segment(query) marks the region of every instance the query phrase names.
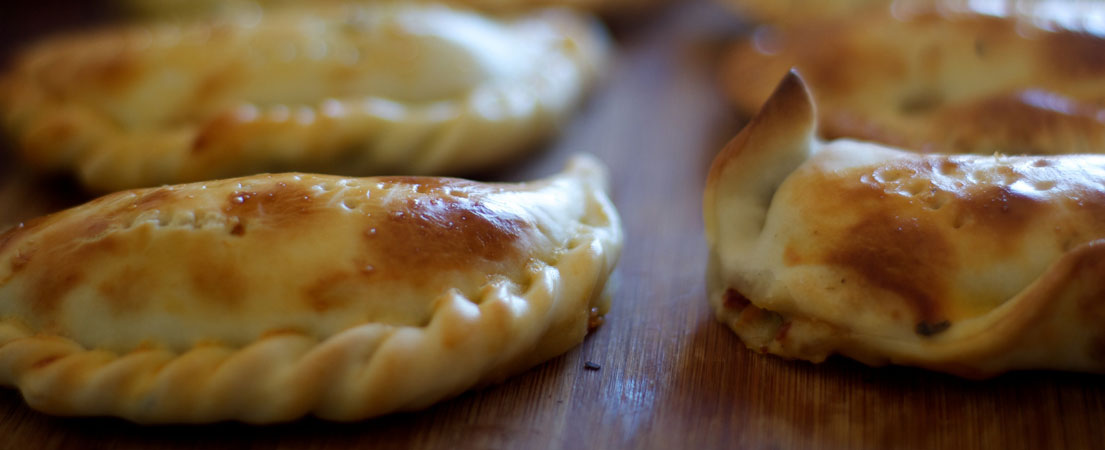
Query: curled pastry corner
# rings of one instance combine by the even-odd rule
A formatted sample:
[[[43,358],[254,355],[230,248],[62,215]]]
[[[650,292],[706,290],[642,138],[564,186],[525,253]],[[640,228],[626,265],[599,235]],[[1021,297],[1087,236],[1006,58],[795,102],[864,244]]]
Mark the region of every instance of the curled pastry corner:
[[[1032,157],[921,155],[855,141],[821,141],[816,138],[816,114],[812,99],[798,73],[790,71],[752,122],[719,154],[710,170],[704,197],[705,231],[711,252],[707,279],[709,298],[719,320],[734,330],[751,350],[818,362],[836,353],[873,365],[897,364],[917,366],[970,378],[987,378],[1012,370],[1042,369],[1105,372],[1105,238],[1105,158],[1093,154]]]
[[[74,171],[85,186],[99,192],[271,172],[300,171],[362,176],[392,173],[439,175],[472,173],[516,158],[559,131],[606,66],[611,43],[601,24],[592,16],[561,9],[541,9],[500,17],[434,4],[323,5],[278,10],[255,17],[237,16],[212,21],[128,26],[50,39],[25,51],[0,83],[0,117],[21,158],[39,171]]]
[[[350,179],[299,174],[273,175],[117,193],[9,230],[0,237],[0,384],[17,387],[31,407],[53,415],[116,416],[140,423],[199,423],[233,420],[259,424],[288,421],[310,414],[336,421],[359,420],[393,412],[418,410],[477,386],[499,381],[562,353],[581,342],[596,318],[609,310],[609,278],[623,245],[619,219],[604,191],[605,169],[592,157],[576,157],[563,174],[532,183],[498,185],[419,177]],[[77,253],[87,258],[54,277],[45,271]],[[201,254],[193,266],[186,254]]]

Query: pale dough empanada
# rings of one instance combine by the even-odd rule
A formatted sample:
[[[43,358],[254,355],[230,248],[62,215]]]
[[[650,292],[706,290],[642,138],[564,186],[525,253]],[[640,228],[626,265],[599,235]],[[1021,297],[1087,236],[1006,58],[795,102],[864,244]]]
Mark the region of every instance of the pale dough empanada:
[[[181,26],[165,24],[105,30],[50,40],[27,51],[0,85],[0,114],[21,156],[40,170],[74,170],[89,188],[100,191],[246,175],[260,172],[303,171],[359,175],[389,173],[422,174],[457,174],[483,169],[517,156],[559,128],[603,66],[608,52],[607,37],[594,18],[562,10],[540,10],[512,16],[492,17],[440,5],[374,4],[359,6],[319,5]]]
[[[802,71],[817,101],[822,138],[852,137],[926,152],[963,153],[1047,154],[1101,152],[1105,149],[1105,66],[1099,62],[1105,50],[1105,37],[1061,28],[1045,29],[1019,19],[953,12],[896,16],[878,11],[838,21],[761,30],[751,38],[733,46],[723,66],[722,80],[729,96],[741,110],[752,115],[761,106],[777,82],[792,66]]]
[[[1048,369],[1105,372],[1105,155],[1024,156],[924,155],[851,140],[823,142],[815,138],[815,110],[801,79],[791,73],[755,119],[720,153],[710,170],[704,200],[706,232],[711,252],[708,282],[709,297],[719,319],[731,327],[752,350],[818,362],[835,353],[873,365],[896,364],[914,365],[973,378],[989,377],[1013,369]]]
[[[425,407],[478,385],[499,381],[576,346],[609,308],[608,278],[623,246],[619,219],[605,192],[605,170],[596,160],[578,157],[564,173],[542,181],[520,184],[482,184],[455,179],[418,177],[345,178],[302,174],[268,175],[122,192],[12,228],[0,235],[0,385],[16,386],[33,408],[58,415],[112,415],[143,423],[238,421],[265,423],[292,420],[307,414],[344,421]]]

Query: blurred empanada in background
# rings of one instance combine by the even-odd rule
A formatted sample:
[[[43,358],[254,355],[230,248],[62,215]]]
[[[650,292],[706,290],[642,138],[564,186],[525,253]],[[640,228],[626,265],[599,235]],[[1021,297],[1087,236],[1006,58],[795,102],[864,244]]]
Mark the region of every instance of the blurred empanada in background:
[[[853,140],[820,141],[815,134],[817,116],[811,99],[798,75],[789,74],[753,121],[717,156],[709,174],[704,201],[706,234],[711,253],[708,272],[708,295],[719,319],[733,329],[751,350],[819,362],[836,353],[873,365],[894,364],[912,365],[980,379],[1012,370],[1041,369],[1105,372],[1105,155],[1000,156],[920,154]]]
[[[57,415],[110,415],[144,423],[191,423],[230,420],[265,423],[293,420],[307,414],[345,421],[422,408],[479,385],[496,382],[560,354],[580,343],[609,307],[609,278],[623,246],[619,218],[606,194],[606,170],[592,157],[577,157],[564,173],[532,183],[484,184],[455,179],[422,177],[345,178],[303,174],[276,174],[121,192],[7,230],[0,235],[0,384],[17,387],[31,407]]]
[[[522,155],[559,130],[587,92],[608,59],[608,36],[594,18],[565,10],[545,9],[504,16],[490,16],[440,5],[391,3],[284,8],[258,15],[237,15],[201,22],[128,26],[50,39],[26,50],[0,84],[0,115],[21,159],[40,171],[73,171],[89,190],[102,191],[230,177],[263,172],[298,171],[360,175],[391,173],[418,174],[463,174],[492,167]]]
[[[826,138],[847,137],[871,140],[919,151],[957,153],[1055,154],[1105,152],[1105,64],[1100,63],[1105,52],[1105,38],[1091,33],[1063,28],[1054,21],[1004,17],[950,10],[893,15],[879,10],[840,20],[760,29],[748,39],[734,45],[724,60],[721,81],[728,95],[742,112],[753,114],[770,94],[777,80],[793,67],[802,73],[817,101],[821,135]]]
[[[515,12],[531,9],[549,7],[568,7],[611,15],[642,12],[674,0],[122,0],[123,4],[140,17],[155,18],[178,18],[198,17],[222,14],[251,13],[265,9],[286,7],[307,4],[332,3],[392,3],[404,1],[410,3],[439,3],[491,12]]]

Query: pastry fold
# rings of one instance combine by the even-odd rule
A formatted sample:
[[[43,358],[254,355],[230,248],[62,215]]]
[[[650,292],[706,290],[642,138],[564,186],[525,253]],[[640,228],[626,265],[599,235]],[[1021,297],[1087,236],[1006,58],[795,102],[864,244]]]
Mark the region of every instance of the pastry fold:
[[[711,251],[708,280],[709,299],[719,317],[756,351],[819,362],[836,353],[873,365],[898,364],[918,366],[972,378],[990,377],[1011,370],[1038,368],[1105,373],[1105,155],[1022,156],[926,155],[851,140],[821,141],[816,136],[816,110],[802,80],[793,72],[786,77],[759,114],[717,157],[709,173],[704,199],[706,234]]]
[[[257,423],[288,421],[309,414],[342,422],[422,408],[476,386],[496,382],[577,346],[609,307],[608,279],[620,254],[622,238],[618,216],[605,193],[605,169],[591,157],[577,157],[565,172],[541,181],[518,184],[486,184],[446,178],[407,177],[351,178],[302,174],[267,175],[117,193],[7,230],[0,237],[0,384],[17,387],[31,407],[55,415],[113,415],[143,423],[191,423],[233,420]]]
[[[350,175],[405,174],[446,175],[484,170],[516,158],[559,130],[605,65],[609,48],[607,36],[595,18],[566,10],[546,9],[496,17],[436,4],[374,3],[361,5],[321,4],[179,24],[134,25],[54,38],[27,50],[0,83],[0,118],[22,159],[41,171],[72,171],[91,191],[106,191],[274,172],[295,171]]]

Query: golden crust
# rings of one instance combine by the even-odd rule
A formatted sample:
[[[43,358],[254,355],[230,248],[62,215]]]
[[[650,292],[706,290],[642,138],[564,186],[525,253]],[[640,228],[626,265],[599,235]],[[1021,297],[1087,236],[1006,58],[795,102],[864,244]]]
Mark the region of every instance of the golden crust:
[[[185,25],[135,26],[53,39],[28,50],[0,85],[0,115],[22,158],[41,170],[75,170],[86,187],[101,191],[291,170],[358,175],[387,173],[454,174],[479,170],[516,156],[558,129],[605,63],[608,42],[598,23],[589,17],[562,10],[543,10],[496,18],[437,5],[387,5],[315,6]]]
[[[850,140],[816,141],[812,102],[799,77],[791,73],[758,116],[715,160],[704,198],[707,238],[711,249],[709,295],[719,319],[734,329],[751,349],[818,362],[837,352],[875,366],[889,363],[914,365],[974,378],[990,377],[1009,370],[1048,369],[1105,372],[1105,193],[1105,155],[1026,156],[923,155]]]
[[[807,80],[820,109],[820,130],[823,138],[853,137],[926,152],[959,153],[1053,154],[1098,152],[1105,147],[1105,85],[1099,82],[1105,71],[1099,55],[1105,50],[1105,37],[1061,28],[1047,29],[1009,18],[950,12],[892,16],[881,11],[839,21],[787,27],[775,30],[761,28],[751,39],[735,44],[725,59],[722,78],[728,95],[739,108],[749,114],[757,110],[770,93],[776,81],[792,67],[797,68]]]
[[[112,415],[143,423],[239,421],[262,423],[292,420],[309,413],[332,420],[357,420],[395,411],[419,409],[480,384],[495,382],[557,355],[581,342],[592,321],[608,309],[607,281],[623,245],[618,217],[604,192],[604,169],[592,158],[578,158],[564,174],[531,184],[497,185],[438,178],[396,177],[356,179],[300,174],[269,175],[117,193],[0,233],[0,384],[18,387],[32,408],[59,415]]]

